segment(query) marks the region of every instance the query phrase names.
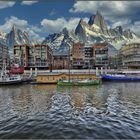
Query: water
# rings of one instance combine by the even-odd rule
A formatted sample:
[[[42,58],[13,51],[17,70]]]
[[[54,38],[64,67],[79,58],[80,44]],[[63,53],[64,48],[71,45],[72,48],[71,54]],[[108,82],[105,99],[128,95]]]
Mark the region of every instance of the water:
[[[0,138],[34,138],[71,139],[75,138],[75,139],[106,138],[112,139],[116,138],[127,139],[140,138],[140,83],[110,83],[104,83],[100,86],[80,87],[62,87],[54,85],[20,85],[5,87],[0,87]]]

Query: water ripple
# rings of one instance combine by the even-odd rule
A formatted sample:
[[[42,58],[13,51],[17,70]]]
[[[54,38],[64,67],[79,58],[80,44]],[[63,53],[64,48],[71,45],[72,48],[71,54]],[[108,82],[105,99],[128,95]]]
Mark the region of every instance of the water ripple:
[[[34,85],[36,86],[26,85],[17,87],[1,88],[0,91],[0,138],[49,138],[53,139],[57,138],[62,139],[87,139],[94,138],[103,139],[101,138],[115,139],[119,138],[124,139],[140,139],[140,99],[138,95],[139,93],[139,84],[127,83],[121,83],[121,85],[118,83],[106,83],[99,87],[69,87],[65,87],[61,88],[54,85],[50,86],[45,85]],[[131,91],[129,93],[128,87]]]

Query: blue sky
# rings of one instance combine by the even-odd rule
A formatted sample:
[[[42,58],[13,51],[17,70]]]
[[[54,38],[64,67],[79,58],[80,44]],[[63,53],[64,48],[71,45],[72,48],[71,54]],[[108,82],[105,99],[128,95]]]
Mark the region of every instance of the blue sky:
[[[86,21],[88,21],[89,17],[94,14],[95,14],[98,9],[102,14],[108,23],[109,27],[113,27],[113,28],[119,25],[121,25],[125,28],[129,28],[135,32],[140,35],[140,2],[138,1],[109,1],[111,2],[105,1],[86,1],[62,0],[52,0],[54,1],[49,0],[49,1],[45,0],[41,0],[39,1],[11,1],[3,2],[5,1],[0,1],[0,31],[7,32],[9,32],[13,24],[14,24],[19,28],[21,28],[25,30],[35,39],[43,40],[44,37],[51,33],[58,32],[59,32],[65,27],[66,27],[70,30],[74,30],[80,19],[81,18],[82,18]]]

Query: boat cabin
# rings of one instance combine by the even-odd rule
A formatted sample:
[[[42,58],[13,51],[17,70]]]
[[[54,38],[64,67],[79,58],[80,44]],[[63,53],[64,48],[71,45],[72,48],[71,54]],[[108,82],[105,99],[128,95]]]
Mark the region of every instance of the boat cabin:
[[[95,74],[90,74],[89,76],[89,73],[74,73],[69,75],[68,73],[48,73],[46,74],[41,74],[37,75],[36,80],[37,78],[36,82],[39,83],[57,83],[57,81],[61,79],[66,80],[68,80],[70,78],[72,80],[76,79],[77,80],[82,80],[87,79],[89,78],[93,80],[98,78],[97,77]]]

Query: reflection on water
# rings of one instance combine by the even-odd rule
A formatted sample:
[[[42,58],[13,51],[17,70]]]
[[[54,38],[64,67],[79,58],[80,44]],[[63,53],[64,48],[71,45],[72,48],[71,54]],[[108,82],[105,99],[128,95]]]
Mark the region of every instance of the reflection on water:
[[[99,86],[66,87],[62,86],[52,85],[22,85],[5,87],[1,87],[0,90],[0,138],[67,138],[65,139],[72,138],[134,138],[140,138],[140,94],[140,90],[139,83],[103,83],[103,85]]]

